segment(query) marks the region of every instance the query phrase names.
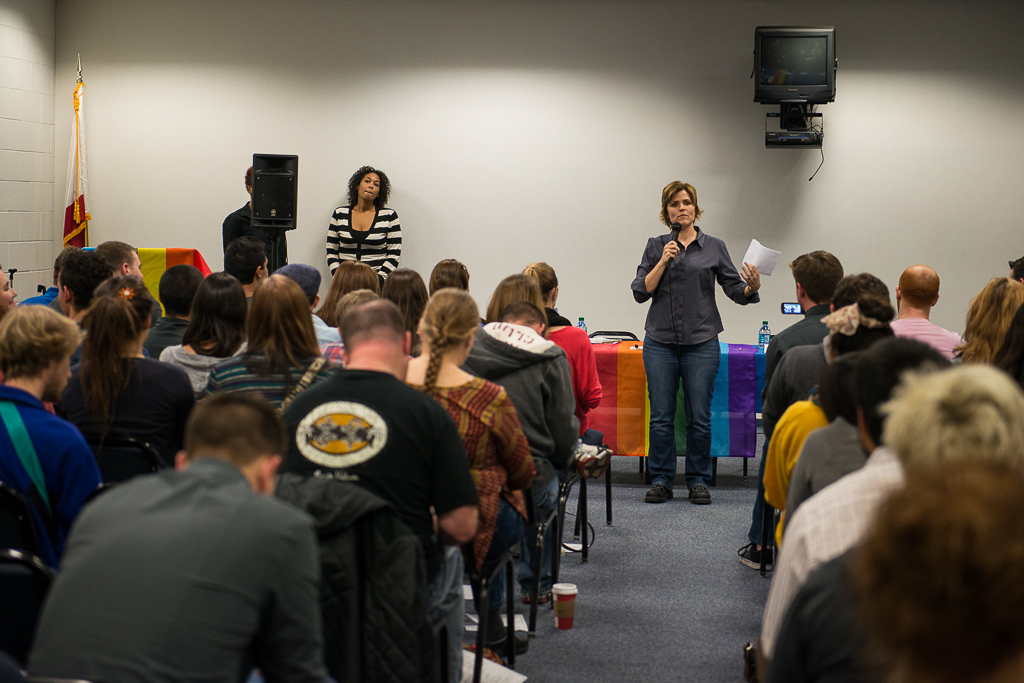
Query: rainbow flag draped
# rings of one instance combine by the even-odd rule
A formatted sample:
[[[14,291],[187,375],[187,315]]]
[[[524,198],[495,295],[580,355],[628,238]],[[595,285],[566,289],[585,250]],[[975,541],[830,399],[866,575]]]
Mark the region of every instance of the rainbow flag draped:
[[[159,283],[161,277],[166,270],[176,265],[192,265],[199,269],[205,277],[211,274],[211,270],[198,250],[185,248],[168,248],[164,249],[148,248],[138,248],[145,285],[151,294],[158,299]]]
[[[603,399],[592,415],[592,427],[604,434],[604,441],[618,455],[647,455],[649,446],[650,410],[641,345],[634,342],[594,345],[598,372],[603,388]],[[761,410],[760,397],[764,382],[765,356],[753,346],[722,343],[720,362],[711,405],[712,455],[718,457],[754,457],[756,448],[756,413]],[[681,386],[677,397],[676,439],[677,453],[685,456],[686,420]]]

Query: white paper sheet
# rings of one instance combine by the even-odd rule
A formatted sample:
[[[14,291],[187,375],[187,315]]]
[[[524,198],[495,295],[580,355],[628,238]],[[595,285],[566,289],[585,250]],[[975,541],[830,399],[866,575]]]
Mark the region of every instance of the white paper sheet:
[[[478,629],[478,617],[474,614],[467,613],[465,616],[465,630],[468,632],[476,632]],[[515,625],[514,630],[522,632],[528,632],[528,625],[524,615],[517,613],[515,616]],[[501,615],[503,625],[507,626],[507,615],[503,612]]]
[[[485,658],[482,663],[481,678],[484,683],[520,683],[527,680],[526,676],[515,671],[499,665]],[[475,654],[464,649],[463,654],[462,683],[468,683],[472,681]]]
[[[744,257],[742,263],[750,263],[756,266],[760,275],[770,276],[781,257],[781,252],[770,249],[764,246],[756,239],[752,239]]]

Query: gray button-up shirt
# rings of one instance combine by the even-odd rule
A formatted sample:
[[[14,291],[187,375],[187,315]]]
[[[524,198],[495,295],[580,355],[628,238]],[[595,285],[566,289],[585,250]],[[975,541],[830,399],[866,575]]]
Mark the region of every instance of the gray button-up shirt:
[[[631,286],[635,300],[642,304],[653,297],[645,325],[646,335],[658,343],[687,345],[702,343],[713,339],[724,329],[715,299],[715,281],[719,284],[728,297],[740,305],[759,302],[759,294],[755,293],[749,299],[744,296],[746,286],[732,262],[724,242],[697,229],[697,238],[670,263],[654,291],[648,293],[645,283],[646,276],[655,268],[671,235],[667,234],[649,238],[635,278]]]

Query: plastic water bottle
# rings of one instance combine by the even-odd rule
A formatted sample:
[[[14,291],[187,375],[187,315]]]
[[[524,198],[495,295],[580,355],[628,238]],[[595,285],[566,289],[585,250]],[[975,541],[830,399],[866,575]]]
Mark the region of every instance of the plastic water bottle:
[[[587,330],[587,327],[584,320],[584,317],[580,316],[578,320],[578,324],[577,327],[583,330],[586,334]]]
[[[771,335],[771,331],[768,325],[768,321],[764,321],[758,333],[758,347],[762,352],[766,349],[770,342]]]

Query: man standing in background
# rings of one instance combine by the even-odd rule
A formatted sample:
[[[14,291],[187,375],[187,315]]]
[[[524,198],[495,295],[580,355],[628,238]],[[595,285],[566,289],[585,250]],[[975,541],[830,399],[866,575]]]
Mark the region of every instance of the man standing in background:
[[[223,247],[225,254],[231,242],[238,237],[247,236],[255,237],[263,241],[267,248],[267,253],[271,252],[269,241],[265,232],[262,228],[252,227],[252,205],[253,167],[250,166],[246,172],[244,180],[246,190],[250,198],[247,204],[227,216],[223,222],[222,229]],[[288,262],[287,253],[287,238],[283,232],[280,237],[278,255],[279,263],[270,264],[270,273]]]
[[[960,335],[940,327],[929,321],[930,311],[939,299],[939,277],[932,268],[922,265],[915,265],[905,270],[901,276],[896,291],[898,318],[891,326],[896,336],[910,338],[925,343],[939,351],[945,357],[951,360],[954,355],[954,348],[964,343]],[[1020,267],[1024,271],[1024,262]]]

